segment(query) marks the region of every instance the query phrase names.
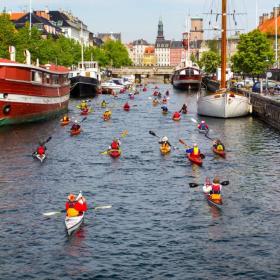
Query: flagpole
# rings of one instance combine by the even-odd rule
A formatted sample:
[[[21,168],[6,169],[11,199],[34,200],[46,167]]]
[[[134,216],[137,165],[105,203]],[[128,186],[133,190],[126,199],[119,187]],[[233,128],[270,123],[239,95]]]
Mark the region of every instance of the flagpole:
[[[29,18],[29,31],[31,36],[31,32],[32,20],[32,15],[31,14],[32,10],[31,6],[32,8],[32,0],[29,0],[29,15],[30,13]]]

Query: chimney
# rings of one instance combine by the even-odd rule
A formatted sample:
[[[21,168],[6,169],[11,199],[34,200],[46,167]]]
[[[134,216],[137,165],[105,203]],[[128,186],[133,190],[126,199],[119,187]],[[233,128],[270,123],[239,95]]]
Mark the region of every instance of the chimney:
[[[10,59],[11,61],[15,61],[16,59],[16,50],[14,46],[9,46]]]
[[[24,54],[26,58],[26,64],[31,65],[31,56],[30,52],[26,49],[24,52]]]
[[[263,24],[264,20],[264,17],[263,16],[259,16],[259,25]]]

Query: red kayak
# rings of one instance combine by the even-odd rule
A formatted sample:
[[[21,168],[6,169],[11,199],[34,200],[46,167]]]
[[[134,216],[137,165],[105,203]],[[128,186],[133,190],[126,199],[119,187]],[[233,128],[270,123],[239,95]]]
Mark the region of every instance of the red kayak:
[[[76,130],[70,130],[70,135],[73,136],[80,134],[81,130],[82,129],[78,129]]]
[[[119,149],[111,149],[113,150],[109,150],[108,153],[112,158],[116,158],[120,156],[121,154],[121,150]]]
[[[213,152],[218,155],[224,158],[226,157],[226,152],[224,150],[220,151],[222,150],[217,150],[213,145],[212,150]]]
[[[198,165],[201,166],[203,162],[203,158],[202,160],[201,156],[194,156],[189,153],[188,152],[187,156],[189,160],[193,163]]]
[[[89,109],[85,109],[83,110],[82,110],[80,114],[83,115],[88,115],[89,113]]]
[[[130,106],[128,105],[124,105],[123,109],[125,110],[123,111],[129,111],[130,110]]]

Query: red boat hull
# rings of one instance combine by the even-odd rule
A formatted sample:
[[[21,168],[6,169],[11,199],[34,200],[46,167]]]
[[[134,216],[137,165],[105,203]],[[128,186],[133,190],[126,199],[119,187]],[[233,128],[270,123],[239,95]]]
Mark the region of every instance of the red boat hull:
[[[44,120],[58,115],[67,110],[70,90],[67,70],[61,71],[61,67],[52,70],[34,66],[16,63],[6,60],[0,59],[0,125],[5,125]]]
[[[121,155],[121,151],[119,150],[111,150],[110,152],[109,150],[109,154],[112,158],[116,158],[120,156]]]
[[[202,158],[199,156],[200,157],[194,156],[190,155],[192,154],[187,154],[188,159],[193,163],[197,165],[201,166],[203,162]]]
[[[70,135],[72,136],[79,135],[81,131],[81,129],[77,129],[79,130],[70,130]]]
[[[220,151],[216,149],[213,147],[212,146],[212,151],[216,154],[224,158],[226,157],[226,152],[224,151]]]

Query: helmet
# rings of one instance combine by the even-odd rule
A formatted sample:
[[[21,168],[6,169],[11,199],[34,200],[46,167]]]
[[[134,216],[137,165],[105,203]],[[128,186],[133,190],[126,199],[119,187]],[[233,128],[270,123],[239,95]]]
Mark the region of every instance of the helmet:
[[[164,142],[167,142],[168,141],[168,137],[164,136],[164,138],[163,136],[161,140]]]
[[[72,202],[75,201],[76,197],[74,194],[70,193],[68,196],[68,200]]]
[[[76,124],[79,122],[76,120],[73,122]]]
[[[199,146],[195,143],[192,145],[195,147]]]
[[[203,120],[200,122],[204,124],[206,122]]]

